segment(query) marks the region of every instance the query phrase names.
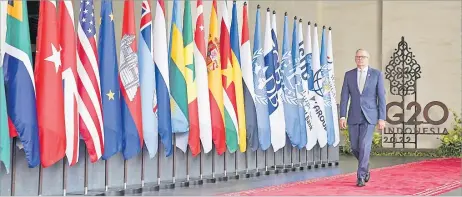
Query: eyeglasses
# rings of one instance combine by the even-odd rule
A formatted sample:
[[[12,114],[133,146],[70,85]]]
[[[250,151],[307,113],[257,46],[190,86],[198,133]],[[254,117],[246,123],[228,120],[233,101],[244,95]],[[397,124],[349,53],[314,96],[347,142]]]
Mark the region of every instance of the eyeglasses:
[[[355,59],[365,59],[369,57],[366,56],[355,56]]]

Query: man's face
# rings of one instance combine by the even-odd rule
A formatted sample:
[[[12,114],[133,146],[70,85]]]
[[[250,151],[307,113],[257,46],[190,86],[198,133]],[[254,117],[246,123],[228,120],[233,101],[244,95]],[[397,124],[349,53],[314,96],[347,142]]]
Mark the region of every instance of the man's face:
[[[357,52],[355,57],[355,61],[357,65],[357,66],[364,67],[362,66],[366,66],[370,63],[368,61],[369,56],[367,52],[363,50],[361,50]]]

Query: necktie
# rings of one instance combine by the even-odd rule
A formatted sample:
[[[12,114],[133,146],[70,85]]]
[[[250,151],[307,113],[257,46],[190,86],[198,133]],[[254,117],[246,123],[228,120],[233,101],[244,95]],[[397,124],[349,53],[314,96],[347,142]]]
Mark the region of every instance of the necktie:
[[[361,93],[362,93],[364,86],[364,81],[365,83],[364,76],[365,75],[363,70],[360,71],[359,85],[359,89]]]

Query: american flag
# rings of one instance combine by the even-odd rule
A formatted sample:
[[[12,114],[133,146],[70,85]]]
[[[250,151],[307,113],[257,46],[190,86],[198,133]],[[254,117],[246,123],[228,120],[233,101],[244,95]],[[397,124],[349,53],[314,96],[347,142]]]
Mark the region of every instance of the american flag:
[[[102,115],[101,102],[100,80],[99,69],[97,59],[97,53],[96,40],[95,36],[96,32],[93,0],[81,0],[79,20],[77,33],[78,37],[77,46],[78,59],[77,70],[79,78],[78,87],[78,91],[80,96],[79,103],[79,121],[80,133],[85,142],[90,158],[91,162],[96,162],[101,157],[104,150],[103,122]]]

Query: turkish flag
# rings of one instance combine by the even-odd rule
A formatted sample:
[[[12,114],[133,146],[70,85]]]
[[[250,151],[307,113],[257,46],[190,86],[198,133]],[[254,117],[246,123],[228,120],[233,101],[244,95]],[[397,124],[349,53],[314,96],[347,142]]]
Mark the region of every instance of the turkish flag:
[[[49,167],[63,158],[65,154],[66,143],[64,115],[64,104],[62,78],[62,70],[60,54],[61,48],[58,41],[57,26],[56,1],[42,0],[40,3],[39,20],[38,25],[36,58],[35,61],[35,75],[37,107],[37,117],[38,119],[41,163],[44,168]]]

